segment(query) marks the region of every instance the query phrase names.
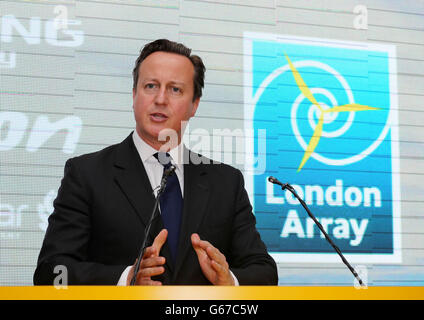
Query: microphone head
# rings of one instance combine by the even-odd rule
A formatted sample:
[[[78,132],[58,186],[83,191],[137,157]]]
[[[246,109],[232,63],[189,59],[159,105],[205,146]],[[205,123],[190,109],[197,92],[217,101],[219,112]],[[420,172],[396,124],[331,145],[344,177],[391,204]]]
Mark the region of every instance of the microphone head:
[[[277,181],[274,177],[270,176],[269,175],[268,180],[269,182],[273,183],[277,183]]]
[[[159,193],[163,192],[163,191],[166,186],[167,181],[168,177],[172,175],[175,172],[176,168],[177,167],[171,164],[163,173],[160,185],[160,188],[158,192]]]
[[[166,176],[170,176],[171,175],[175,172],[176,168],[176,166],[171,164],[171,166],[167,169],[166,170],[164,173]]]
[[[274,184],[276,184],[282,186],[283,186],[283,182],[282,184],[279,180],[272,176],[270,176],[269,178],[268,176],[268,181]]]

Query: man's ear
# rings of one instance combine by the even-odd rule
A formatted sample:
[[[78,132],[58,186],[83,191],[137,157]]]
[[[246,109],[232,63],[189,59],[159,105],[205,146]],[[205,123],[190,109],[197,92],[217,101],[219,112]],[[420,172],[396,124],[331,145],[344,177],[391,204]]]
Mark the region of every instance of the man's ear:
[[[134,111],[135,99],[136,94],[136,90],[134,87],[132,90],[133,102],[132,107]]]
[[[193,106],[192,111],[190,116],[193,117],[194,117],[197,110],[198,106],[200,102],[200,97],[198,98],[193,102]]]

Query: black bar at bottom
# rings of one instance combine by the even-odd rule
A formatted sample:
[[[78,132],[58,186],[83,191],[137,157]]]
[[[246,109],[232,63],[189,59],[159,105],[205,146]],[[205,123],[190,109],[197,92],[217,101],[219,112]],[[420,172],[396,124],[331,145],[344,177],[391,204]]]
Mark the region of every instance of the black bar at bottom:
[[[63,316],[70,317],[88,317],[92,316],[99,320],[99,315],[106,315],[108,319],[112,318],[121,319],[128,316],[137,316],[136,319],[140,319],[140,310],[145,310],[146,314],[142,319],[278,319],[294,316],[299,319],[308,316],[336,318],[340,319],[348,316],[393,316],[395,312],[411,314],[415,311],[420,315],[424,307],[424,301],[378,300],[342,301],[296,300],[292,301],[286,300],[216,300],[165,300],[97,301],[78,300],[54,301],[41,301],[26,300],[22,301],[0,301],[1,313],[15,316],[22,315],[37,316],[58,318]]]

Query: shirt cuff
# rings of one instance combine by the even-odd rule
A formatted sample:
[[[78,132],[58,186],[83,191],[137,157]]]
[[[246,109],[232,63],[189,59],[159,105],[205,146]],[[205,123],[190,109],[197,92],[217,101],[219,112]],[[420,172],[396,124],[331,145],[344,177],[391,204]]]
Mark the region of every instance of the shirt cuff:
[[[125,286],[127,285],[127,281],[128,275],[132,266],[128,266],[123,272],[121,275],[121,276],[117,284],[117,286]]]
[[[235,286],[239,286],[239,284],[238,280],[235,276],[231,270],[230,269],[230,273],[234,280]]]

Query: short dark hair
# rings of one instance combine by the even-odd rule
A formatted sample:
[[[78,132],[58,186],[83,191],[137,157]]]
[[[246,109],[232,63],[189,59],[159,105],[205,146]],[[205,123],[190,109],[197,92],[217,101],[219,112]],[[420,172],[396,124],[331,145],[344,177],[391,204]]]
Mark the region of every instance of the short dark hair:
[[[138,80],[139,72],[139,68],[143,60],[144,60],[151,54],[155,52],[160,51],[179,54],[184,56],[188,58],[192,63],[194,67],[194,77],[193,81],[194,85],[194,90],[193,101],[202,96],[202,90],[204,86],[204,77],[206,69],[201,58],[196,55],[191,55],[191,50],[184,45],[176,42],[165,39],[159,39],[145,45],[141,51],[135,63],[135,66],[133,70],[133,89],[136,91]]]

